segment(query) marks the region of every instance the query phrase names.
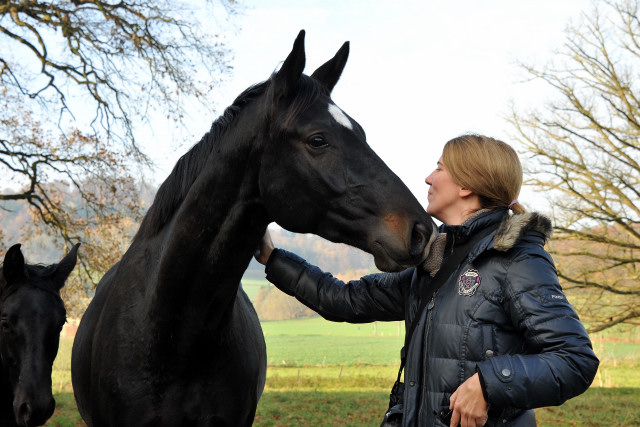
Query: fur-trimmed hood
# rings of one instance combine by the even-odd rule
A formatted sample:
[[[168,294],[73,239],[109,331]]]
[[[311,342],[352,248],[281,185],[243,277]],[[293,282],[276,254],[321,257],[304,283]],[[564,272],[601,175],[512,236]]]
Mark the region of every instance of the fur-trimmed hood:
[[[552,224],[549,218],[537,212],[528,212],[523,214],[517,214],[507,215],[500,224],[494,237],[494,249],[501,251],[506,251],[512,248],[521,238],[525,234],[530,231],[535,231],[541,233],[544,237],[545,242],[551,238],[552,234]]]

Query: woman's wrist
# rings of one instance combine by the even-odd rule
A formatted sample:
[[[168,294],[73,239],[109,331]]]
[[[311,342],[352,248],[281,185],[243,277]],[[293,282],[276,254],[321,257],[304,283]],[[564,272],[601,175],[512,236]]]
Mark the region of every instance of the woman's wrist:
[[[489,402],[485,383],[481,370],[477,367],[476,368],[476,372],[477,372],[480,384],[483,397],[487,403],[488,407],[489,406]]]

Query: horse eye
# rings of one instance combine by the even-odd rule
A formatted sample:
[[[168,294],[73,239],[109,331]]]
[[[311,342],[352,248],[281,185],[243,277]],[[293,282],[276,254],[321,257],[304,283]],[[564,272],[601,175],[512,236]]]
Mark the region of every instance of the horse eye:
[[[316,148],[324,148],[328,146],[328,144],[325,139],[323,135],[319,134],[315,134],[308,139],[308,143],[311,147]]]

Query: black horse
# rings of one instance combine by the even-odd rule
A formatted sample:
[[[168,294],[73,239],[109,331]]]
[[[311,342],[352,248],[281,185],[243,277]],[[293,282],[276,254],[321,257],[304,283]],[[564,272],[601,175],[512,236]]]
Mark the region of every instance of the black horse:
[[[301,31],[281,68],[268,80],[245,90],[213,125],[209,132],[180,160],[160,188],[127,253],[106,274],[80,324],[73,347],[72,376],[75,395],[81,415],[90,426],[156,426],[160,425],[241,426],[251,425],[266,379],[266,352],[264,339],[256,313],[239,283],[270,221],[294,232],[311,232],[336,242],[343,242],[373,253],[378,268],[389,271],[416,264],[425,257],[434,232],[433,222],[405,185],[386,166],[367,145],[363,129],[331,101],[330,92],[339,79],[348,56],[348,42],[310,77],[302,74],[305,63],[304,35]]]
[[[58,263],[46,266],[26,264],[19,244],[15,244],[7,251],[1,271],[0,280],[0,426],[35,426],[44,424],[53,413],[55,405],[51,387],[51,376],[52,366],[58,350],[60,332],[66,320],[66,311],[59,292],[76,263],[79,243]]]

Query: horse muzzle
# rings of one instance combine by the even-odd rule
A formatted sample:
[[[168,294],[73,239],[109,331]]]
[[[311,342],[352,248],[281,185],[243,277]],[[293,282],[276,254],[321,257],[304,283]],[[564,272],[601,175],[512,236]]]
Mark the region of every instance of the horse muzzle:
[[[55,400],[51,394],[48,396],[43,396],[37,399],[17,399],[18,395],[14,401],[14,413],[16,422],[19,426],[30,427],[43,425],[52,415],[55,409]]]
[[[434,223],[413,222],[410,227],[406,221],[398,221],[396,217],[386,216],[383,226],[375,236],[373,241],[370,245],[370,251],[373,255],[376,266],[379,270],[389,272],[400,271],[419,264],[425,260],[428,255],[431,246],[437,235],[437,229]],[[407,224],[400,226],[398,224]]]

